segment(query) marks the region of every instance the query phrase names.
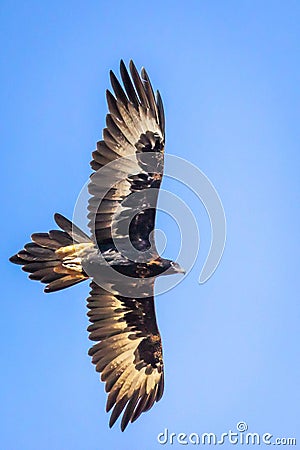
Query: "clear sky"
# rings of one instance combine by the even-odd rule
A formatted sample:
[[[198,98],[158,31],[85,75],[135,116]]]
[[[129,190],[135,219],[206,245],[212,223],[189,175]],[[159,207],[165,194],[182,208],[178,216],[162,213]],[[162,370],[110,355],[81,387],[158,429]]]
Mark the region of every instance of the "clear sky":
[[[296,1],[156,1],[148,2],[15,1],[1,0],[1,157],[2,161],[1,280],[1,353],[0,448],[4,450],[151,450],[161,448],[156,436],[166,428],[175,433],[233,432],[238,421],[246,421],[251,432],[270,433],[277,437],[297,437],[300,445],[299,285],[299,169],[300,3]],[[222,200],[227,218],[227,244],[220,266],[207,284],[199,285],[197,280],[209,247],[210,226],[203,207],[195,197],[176,182],[165,179],[163,187],[182,197],[197,218],[201,237],[201,246],[196,266],[178,287],[157,298],[157,314],[164,347],[166,387],[163,399],[122,434],[117,425],[110,431],[104,409],[106,395],[87,354],[89,347],[85,301],[89,288],[83,284],[55,294],[43,294],[41,284],[27,280],[27,276],[7,259],[27,242],[32,232],[46,231],[54,227],[53,213],[57,211],[71,218],[77,196],[90,173],[89,164],[91,152],[100,138],[106,111],[105,90],[109,85],[108,69],[117,71],[120,58],[128,62],[131,57],[138,67],[145,66],[150,74],[153,85],[161,90],[167,117],[167,152],[183,157],[195,164],[212,180]],[[164,213],[157,219],[168,238],[168,255],[172,257],[177,248],[177,232]],[[182,448],[178,443],[164,447]]]

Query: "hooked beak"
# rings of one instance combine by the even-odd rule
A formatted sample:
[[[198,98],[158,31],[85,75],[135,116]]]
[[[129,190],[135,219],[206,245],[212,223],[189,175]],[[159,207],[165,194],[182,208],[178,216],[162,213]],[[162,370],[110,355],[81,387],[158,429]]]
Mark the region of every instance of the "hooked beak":
[[[186,273],[185,269],[184,269],[177,263],[173,262],[172,264],[173,268],[176,273],[184,274]]]

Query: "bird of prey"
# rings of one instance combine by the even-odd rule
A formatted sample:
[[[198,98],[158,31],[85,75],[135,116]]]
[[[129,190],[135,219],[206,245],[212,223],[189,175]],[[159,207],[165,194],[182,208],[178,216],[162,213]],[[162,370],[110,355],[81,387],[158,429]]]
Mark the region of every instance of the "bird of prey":
[[[155,227],[156,203],[162,178],[165,137],[165,121],[162,101],[159,92],[154,94],[147,72],[144,68],[139,73],[131,60],[128,71],[123,61],[120,62],[120,71],[123,87],[111,70],[110,76],[113,93],[106,91],[109,112],[106,117],[106,127],[103,131],[103,139],[97,143],[97,148],[92,154],[91,166],[93,170],[88,187],[90,195],[88,210],[90,237],[70,221],[58,213],[53,216],[60,230],[52,230],[47,233],[34,233],[31,237],[32,242],[26,244],[23,249],[9,259],[12,263],[21,265],[23,270],[30,273],[29,278],[46,283],[45,292],[55,292],[91,278],[91,290],[87,302],[90,325],[88,329],[90,339],[96,342],[89,352],[108,393],[106,409],[108,413],[113,407],[109,424],[111,428],[123,411],[121,427],[122,432],[130,421],[134,422],[143,412],[147,411],[162,397],[164,388],[164,372],[161,339],[156,320],[154,300],[154,280],[161,275],[184,272],[178,263],[160,257],[156,249],[153,234]],[[126,246],[130,248],[126,253]]]

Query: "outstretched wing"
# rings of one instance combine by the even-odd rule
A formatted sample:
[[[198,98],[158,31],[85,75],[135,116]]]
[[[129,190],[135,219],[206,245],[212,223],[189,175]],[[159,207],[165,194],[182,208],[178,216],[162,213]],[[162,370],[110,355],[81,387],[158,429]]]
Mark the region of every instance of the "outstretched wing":
[[[106,118],[106,127],[103,131],[103,140],[97,143],[97,150],[93,152],[92,168],[97,172],[91,175],[89,186],[89,191],[92,196],[89,202],[89,226],[98,245],[100,250],[114,247],[113,240],[125,234],[124,229],[130,223],[127,229],[132,244],[138,250],[147,250],[151,247],[150,234],[154,229],[157,198],[163,171],[163,158],[165,134],[165,122],[162,102],[159,92],[155,96],[147,73],[143,68],[140,76],[133,62],[130,62],[130,76],[122,60],[120,69],[124,90],[112,71],[110,75],[114,94],[107,90],[107,100],[109,111]],[[113,220],[116,225],[114,235],[112,227]],[[129,198],[135,193],[140,193],[133,198]]]
[[[97,371],[102,373],[101,378],[106,384],[106,392],[109,393],[106,406],[107,412],[113,407],[109,425],[113,425],[124,409],[121,425],[122,432],[130,422],[135,421],[141,413],[148,410],[162,397],[164,385],[162,350],[161,340],[156,321],[153,295],[139,299],[124,297],[113,294],[99,287],[96,283],[92,282],[90,295],[88,299],[89,317],[92,324],[88,328],[90,339],[99,342],[92,347],[89,352]],[[154,288],[152,282],[147,292],[147,296]]]

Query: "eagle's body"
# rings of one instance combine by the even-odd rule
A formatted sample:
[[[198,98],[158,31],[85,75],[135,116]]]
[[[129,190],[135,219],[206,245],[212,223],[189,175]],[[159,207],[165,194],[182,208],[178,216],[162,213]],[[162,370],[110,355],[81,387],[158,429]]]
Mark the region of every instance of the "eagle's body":
[[[147,73],[143,68],[140,77],[134,65],[130,61],[130,77],[123,62],[121,62],[121,75],[125,90],[111,71],[111,79],[114,95],[107,91],[107,100],[109,109],[102,141],[98,142],[91,164],[93,171],[89,185],[90,198],[88,208],[88,215],[91,238],[70,221],[59,214],[55,214],[55,221],[61,229],[31,235],[32,241],[11,258],[12,262],[23,266],[23,270],[30,273],[29,277],[46,283],[45,292],[54,292],[91,278],[91,291],[88,299],[89,317],[91,324],[88,328],[90,340],[98,342],[88,351],[108,391],[107,412],[114,406],[110,421],[111,427],[124,409],[121,427],[123,431],[128,423],[137,419],[141,413],[150,409],[162,396],[164,383],[161,338],[157,327],[154,305],[154,283],[157,276],[183,272],[178,264],[159,256],[153,239],[158,191],[162,180],[165,131],[164,111],[159,93],[155,96]]]

